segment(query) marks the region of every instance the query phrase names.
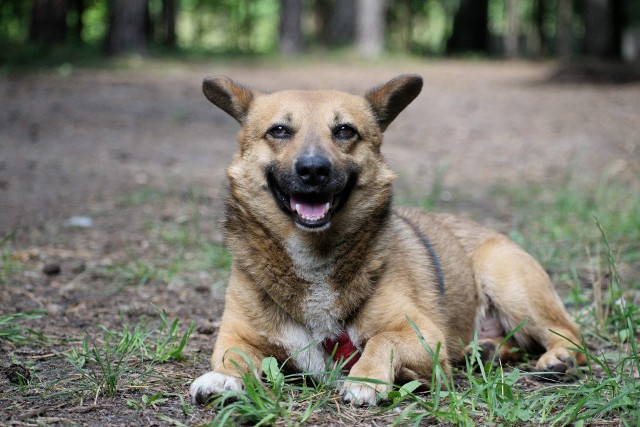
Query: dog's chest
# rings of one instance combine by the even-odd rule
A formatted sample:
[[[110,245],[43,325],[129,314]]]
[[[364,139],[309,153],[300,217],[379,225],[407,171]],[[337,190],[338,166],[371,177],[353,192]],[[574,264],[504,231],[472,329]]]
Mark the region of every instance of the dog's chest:
[[[306,281],[313,283],[322,283],[326,282],[335,263],[335,257],[331,254],[322,254],[307,245],[305,241],[294,236],[288,239],[286,247],[287,252],[293,264],[297,274]]]
[[[314,340],[319,340],[336,335],[345,328],[342,321],[344,314],[339,299],[339,294],[331,285],[329,279],[332,270],[336,262],[335,256],[331,254],[321,254],[311,248],[304,242],[294,236],[288,240],[286,248],[298,276],[310,283],[303,302],[302,311],[305,325]]]

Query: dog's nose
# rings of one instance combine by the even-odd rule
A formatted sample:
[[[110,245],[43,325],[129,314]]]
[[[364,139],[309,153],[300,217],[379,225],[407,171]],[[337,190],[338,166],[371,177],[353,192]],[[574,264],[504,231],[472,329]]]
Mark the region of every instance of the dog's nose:
[[[322,184],[326,182],[331,172],[331,163],[326,157],[315,155],[310,155],[299,158],[296,162],[295,169],[303,183],[314,186]]]

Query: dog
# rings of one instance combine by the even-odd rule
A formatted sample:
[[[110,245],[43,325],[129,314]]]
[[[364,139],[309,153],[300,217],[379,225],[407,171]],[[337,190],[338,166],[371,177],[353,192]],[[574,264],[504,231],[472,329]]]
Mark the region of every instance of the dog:
[[[189,391],[194,402],[202,403],[227,390],[243,390],[242,375],[253,368],[258,375],[263,357],[272,356],[292,370],[322,374],[338,360],[348,375],[340,384],[342,399],[355,405],[372,405],[395,384],[411,380],[430,381],[436,355],[445,372],[465,358],[465,346],[477,335],[482,353],[509,359],[512,346],[544,350],[535,367],[540,371],[563,372],[586,360],[577,347],[579,331],[567,313],[548,276],[536,260],[504,235],[475,223],[446,214],[428,213],[414,208],[392,208],[392,183],[395,177],[380,152],[383,134],[392,121],[417,97],[423,85],[420,75],[402,75],[368,91],[364,97],[333,90],[291,90],[261,94],[222,76],[204,79],[203,91],[207,99],[240,122],[239,150],[227,170],[229,183],[224,226],[226,241],[233,259],[221,324],[211,360],[211,370],[193,381]],[[499,346],[506,334],[523,324],[505,345]],[[371,378],[371,383],[348,378]],[[435,352],[427,352],[420,338]]]

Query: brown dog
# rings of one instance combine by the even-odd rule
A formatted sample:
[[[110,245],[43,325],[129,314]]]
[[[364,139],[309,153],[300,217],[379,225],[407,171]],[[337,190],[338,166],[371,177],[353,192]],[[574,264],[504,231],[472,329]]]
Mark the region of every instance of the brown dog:
[[[376,379],[386,384],[346,381],[342,385],[343,400],[359,404],[376,404],[377,392],[390,391],[391,384],[413,379],[429,381],[434,361],[419,341],[410,319],[433,350],[440,344],[439,361],[445,370],[464,357],[464,346],[478,329],[483,350],[495,351],[505,333],[528,321],[514,336],[514,343],[523,348],[543,347],[545,351],[537,363],[537,370],[563,372],[577,362],[584,363],[584,355],[571,350],[572,344],[560,336],[578,343],[578,330],[568,316],[544,269],[529,255],[506,237],[476,224],[447,215],[432,214],[413,209],[391,207],[391,186],[394,176],[380,153],[383,131],[420,92],[423,80],[418,76],[405,74],[371,90],[363,97],[336,91],[284,91],[266,95],[254,92],[224,77],[206,79],[202,87],[207,98],[242,124],[238,139],[241,148],[227,171],[230,183],[225,224],[226,240],[234,258],[221,326],[211,361],[212,370],[194,380],[189,393],[197,403],[225,390],[242,390],[241,376],[249,367],[239,352],[250,358],[256,368],[264,356],[274,356],[291,369],[322,374],[332,365],[331,353],[348,360],[349,377]],[[508,355],[507,345],[499,350],[502,356]]]

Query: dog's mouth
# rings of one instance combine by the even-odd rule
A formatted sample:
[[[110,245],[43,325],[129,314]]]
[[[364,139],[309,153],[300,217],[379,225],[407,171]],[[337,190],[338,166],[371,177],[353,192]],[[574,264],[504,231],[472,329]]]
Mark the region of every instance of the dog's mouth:
[[[286,191],[277,181],[274,174],[270,172],[268,175],[268,180],[270,189],[274,198],[281,210],[291,217],[296,225],[303,230],[312,231],[321,231],[329,228],[333,216],[346,202],[355,184],[355,174],[349,178],[339,191],[335,192],[327,191]]]
[[[301,194],[289,194],[289,209],[307,225],[314,224],[318,222],[322,222],[328,218],[333,205],[334,195],[330,193],[320,193],[311,195]]]

